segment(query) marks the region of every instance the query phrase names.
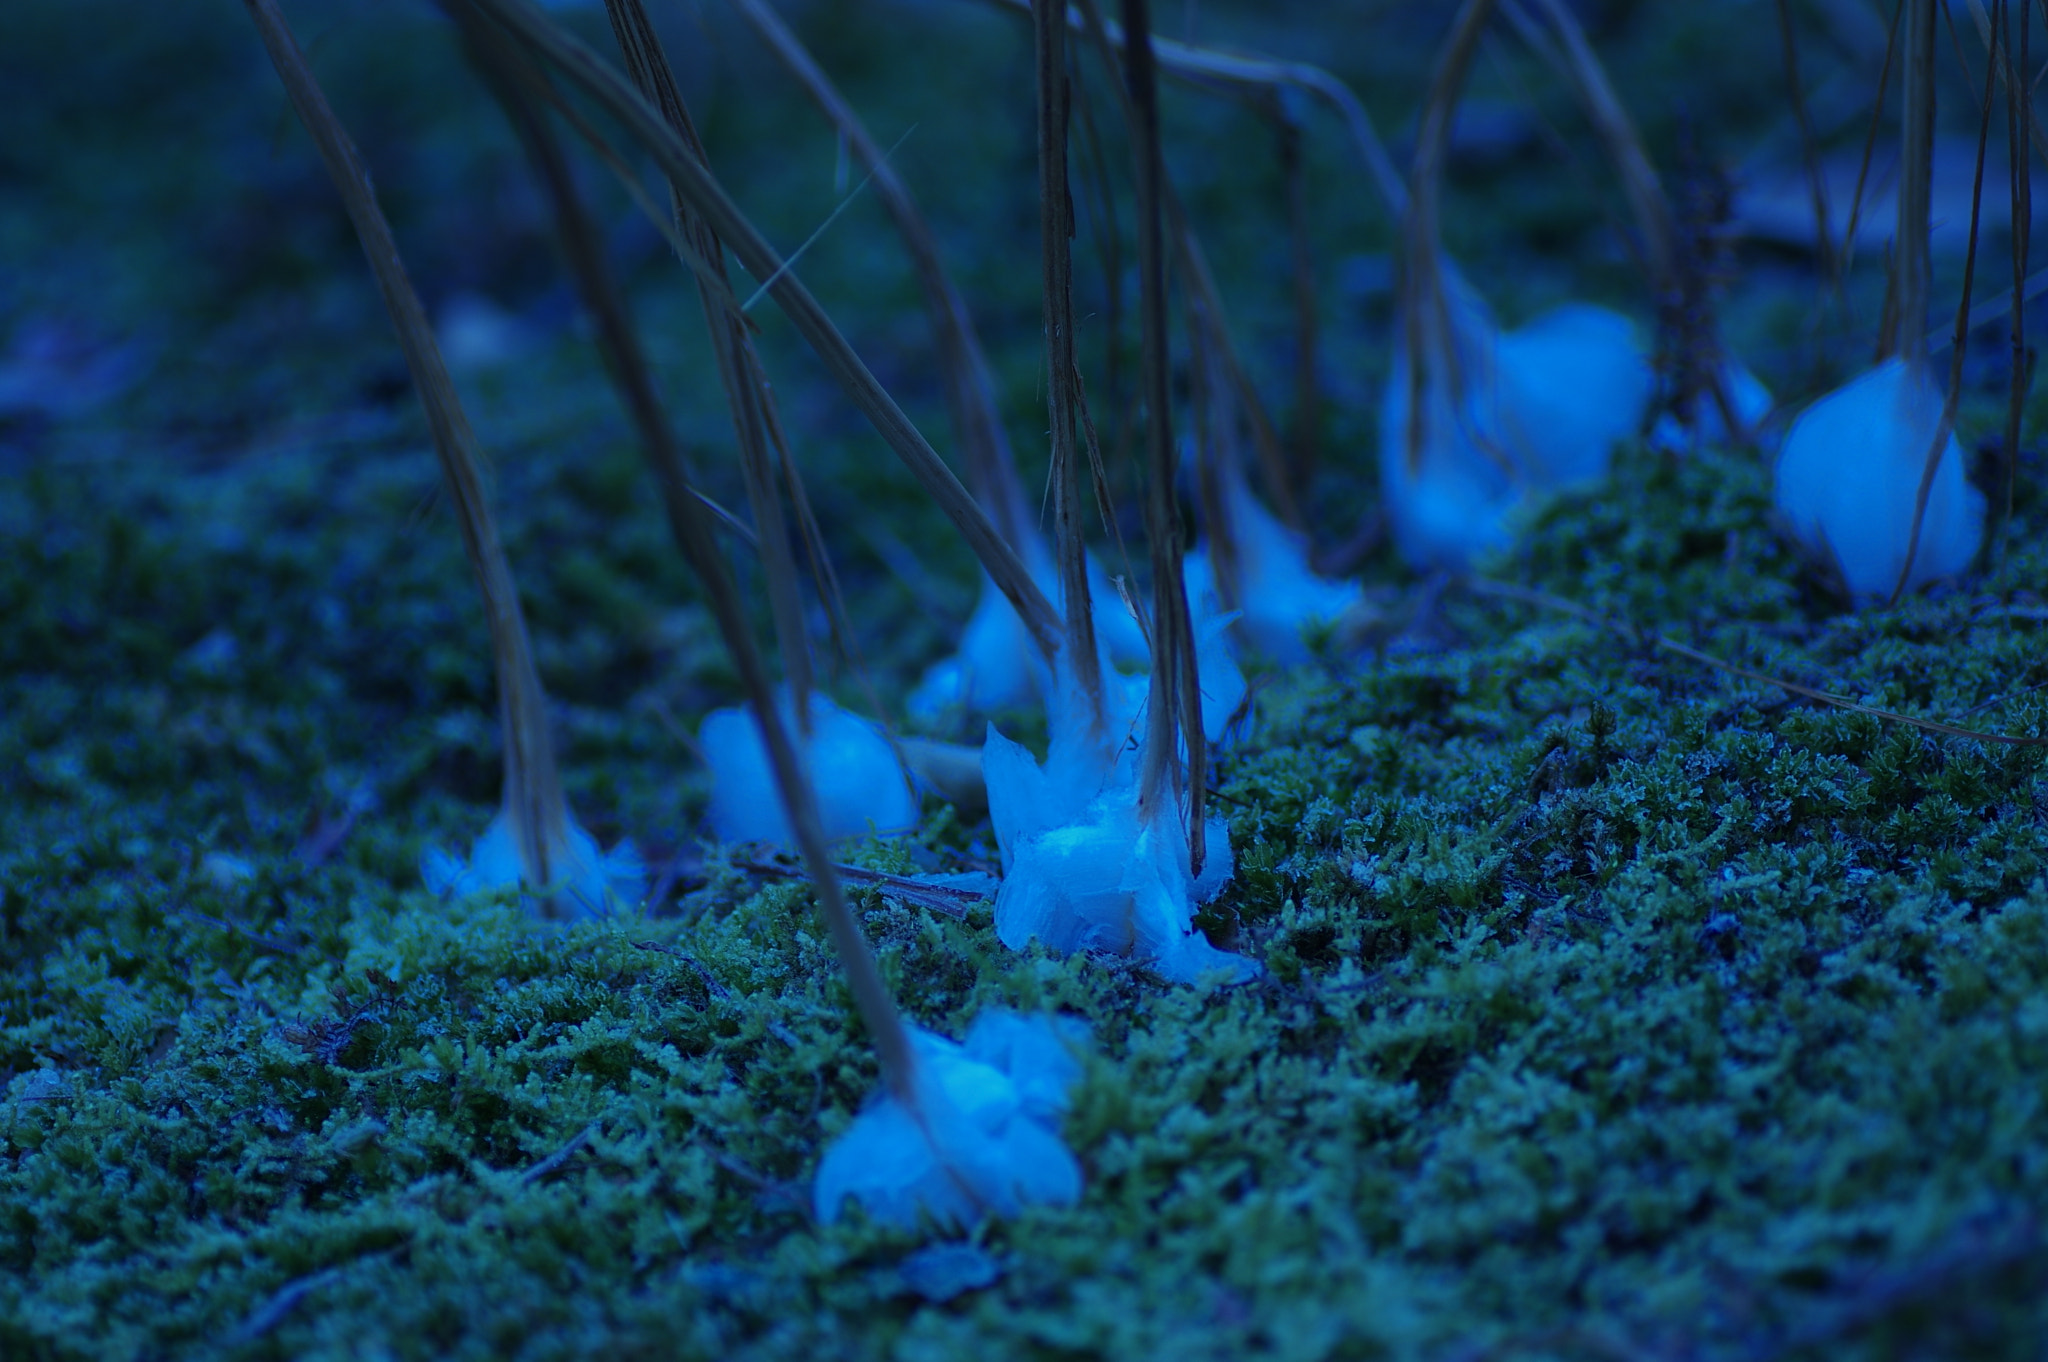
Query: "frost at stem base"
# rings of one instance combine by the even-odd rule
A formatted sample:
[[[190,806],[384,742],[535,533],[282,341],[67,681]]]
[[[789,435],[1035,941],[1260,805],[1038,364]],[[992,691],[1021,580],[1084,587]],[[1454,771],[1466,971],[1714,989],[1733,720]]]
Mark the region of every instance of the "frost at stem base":
[[[1070,677],[1063,674],[1052,718],[1051,750],[1042,768],[1027,750],[989,727],[982,755],[992,821],[1005,871],[996,901],[996,932],[1005,945],[1020,950],[1035,937],[1057,952],[1100,950],[1147,959],[1173,982],[1242,981],[1260,972],[1254,960],[1215,948],[1193,925],[1193,909],[1213,898],[1232,875],[1231,849],[1223,819],[1205,821],[1203,872],[1194,875],[1182,821],[1168,813],[1147,819],[1139,811],[1136,753],[1120,741],[1126,724],[1105,723],[1115,742],[1094,733]]]
[[[998,1011],[977,1017],[963,1044],[911,1027],[921,1121],[894,1094],[882,1094],[827,1150],[817,1170],[813,1200],[819,1221],[832,1224],[850,1198],[875,1220],[911,1229],[923,1218],[940,1227],[972,1225],[987,1215],[1013,1216],[1028,1204],[1070,1205],[1079,1198],[1082,1172],[1056,1129],[1082,1067],[1077,1056],[1085,1041],[1085,1029],[1071,1019]]]

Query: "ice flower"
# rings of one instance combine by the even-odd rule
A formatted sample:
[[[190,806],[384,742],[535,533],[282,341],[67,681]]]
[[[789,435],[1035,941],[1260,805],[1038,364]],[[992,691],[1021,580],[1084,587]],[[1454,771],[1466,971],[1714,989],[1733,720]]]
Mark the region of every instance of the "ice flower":
[[[909,698],[908,709],[912,715],[928,720],[957,707],[975,714],[1028,705],[1041,696],[1046,669],[1028,631],[1007,598],[984,573],[977,603],[964,629],[958,651],[928,668]],[[1147,655],[1143,635],[1128,611],[1116,607],[1094,614],[1099,639],[1111,661],[1139,662]],[[1029,538],[1020,551],[1035,582],[1053,599],[1059,598],[1057,573],[1045,544]],[[1091,596],[1097,600],[1115,600],[1115,593],[1102,568],[1091,556],[1088,561]]]
[[[1237,621],[1244,636],[1274,661],[1287,665],[1309,659],[1303,632],[1309,625],[1333,623],[1358,604],[1362,594],[1357,582],[1324,579],[1310,568],[1305,537],[1286,527],[1260,504],[1238,476],[1228,474],[1223,493],[1237,558]],[[1205,547],[1187,555],[1184,576],[1188,598],[1198,609],[1212,611],[1220,597],[1211,550]],[[1211,651],[1201,653],[1200,671],[1204,679],[1205,728],[1208,722],[1210,690],[1230,691],[1230,685],[1212,680]],[[1235,661],[1219,651],[1215,661],[1236,677]],[[1226,717],[1243,692],[1242,678],[1238,678]],[[1196,620],[1197,642],[1208,645],[1202,620]]]
[[[1136,750],[1124,739],[1136,719],[1106,720],[1111,737],[1099,736],[1071,679],[1063,674],[1051,713],[1051,747],[1044,765],[990,726],[983,751],[983,770],[1004,871],[995,906],[997,935],[1006,946],[1020,950],[1035,937],[1057,952],[1098,950],[1145,959],[1172,981],[1193,984],[1216,975],[1236,982],[1258,974],[1256,962],[1213,947],[1193,924],[1193,909],[1213,898],[1231,876],[1231,849],[1223,819],[1205,821],[1203,872],[1192,873],[1188,836],[1175,818],[1145,818],[1140,808]]]
[[[1853,597],[1864,603],[1889,598],[1905,565],[1918,487],[1942,420],[1943,398],[1924,368],[1895,356],[1809,406],[1788,431],[1776,470],[1775,500],[1792,532],[1812,551],[1834,562]],[[1962,454],[1952,434],[1947,434],[1931,486],[1906,589],[1961,572],[1977,551],[1985,520],[1985,498],[1964,481]]]
[[[1412,566],[1460,569],[1508,541],[1508,516],[1532,495],[1604,477],[1614,445],[1637,430],[1655,382],[1629,320],[1603,308],[1571,303],[1542,315],[1517,331],[1503,332],[1484,301],[1455,271],[1444,268],[1442,318],[1423,326],[1421,441],[1413,446],[1410,399],[1414,357],[1401,333],[1380,414],[1382,489],[1395,541]]]
[[[918,804],[895,751],[878,727],[812,691],[808,734],[797,724],[786,693],[778,696],[778,705],[818,799],[820,822],[827,839],[904,830],[917,824]],[[730,708],[711,712],[702,725],[698,739],[714,782],[708,817],[715,832],[726,841],[761,841],[792,845],[792,834],[774,784],[758,726],[748,709]]]
[[[942,1227],[971,1225],[988,1215],[1012,1216],[1027,1204],[1069,1205],[1079,1198],[1082,1172],[1057,1131],[1080,1065],[1085,1030],[1069,1019],[996,1010],[979,1016],[962,1044],[910,1027],[919,1111],[885,1092],[826,1150],[815,1177],[814,1204],[819,1221],[832,1224],[850,1198],[876,1220],[910,1229],[922,1218]]]
[[[633,843],[624,840],[608,852],[601,851],[595,839],[569,816],[549,853],[552,881],[544,885],[528,884],[508,814],[501,809],[474,844],[467,860],[439,848],[431,848],[422,859],[422,878],[430,891],[441,897],[458,897],[488,889],[521,888],[561,908],[571,917],[602,916],[614,907],[636,905],[645,886],[644,869]]]

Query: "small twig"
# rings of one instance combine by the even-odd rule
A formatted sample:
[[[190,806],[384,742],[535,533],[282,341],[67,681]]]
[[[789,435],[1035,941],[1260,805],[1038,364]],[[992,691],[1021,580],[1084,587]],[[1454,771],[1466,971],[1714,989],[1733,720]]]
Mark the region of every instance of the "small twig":
[[[531,1186],[559,1170],[587,1145],[603,1123],[601,1119],[585,1126],[564,1145],[521,1173],[519,1180],[521,1186]]]

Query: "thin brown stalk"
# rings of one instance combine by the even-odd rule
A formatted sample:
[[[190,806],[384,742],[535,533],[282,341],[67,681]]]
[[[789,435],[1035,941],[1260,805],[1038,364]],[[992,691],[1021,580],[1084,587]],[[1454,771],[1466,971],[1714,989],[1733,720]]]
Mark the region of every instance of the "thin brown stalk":
[[[1981,214],[1984,165],[1990,128],[1991,101],[1987,94],[1999,53],[1995,42],[1987,57],[1986,94],[1980,113],[1980,130],[1974,170],[1972,207],[1961,295],[1956,316],[1949,380],[1941,416],[1924,459],[1916,494],[1906,556],[1887,604],[1893,606],[1904,593],[1919,546],[1925,513],[1933,482],[1951,434],[1962,385],[1962,368],[1969,325],[1969,315]]]
[[[1044,331],[1056,551],[1066,626],[1066,657],[1088,706],[1090,721],[1099,729],[1103,720],[1103,683],[1096,644],[1080,499],[1077,437],[1078,376],[1073,331],[1071,243],[1074,217],[1067,163],[1070,98],[1063,0],[1038,0],[1034,8],[1034,54],[1042,271],[1042,323]]]
[[[1584,106],[1588,118],[1615,166],[1641,236],[1654,287],[1660,291],[1667,285],[1673,266],[1673,222],[1668,200],[1639,133],[1577,19],[1563,0],[1534,0],[1558,36],[1564,72]]]
[[[735,7],[833,125],[855,158],[869,171],[874,192],[908,250],[934,326],[946,382],[949,415],[971,485],[1011,545],[1021,547],[1034,532],[1028,520],[1022,486],[996,407],[993,380],[966,303],[945,269],[936,238],[914,198],[863,123],[789,27],[765,0],[732,0]]]
[[[2011,521],[2016,487],[2020,426],[2032,371],[2025,341],[2023,280],[2027,276],[2032,218],[2031,169],[2018,150],[2017,120],[2023,105],[2031,124],[2033,110],[2017,80],[2006,79],[2009,115],[2009,151],[2012,200],[2011,237],[2013,286],[2011,309],[2011,370],[2008,421],[2005,438],[2006,475],[2003,499],[1993,536],[1994,554],[2003,563],[2005,532]],[[2023,72],[2029,68],[2030,10],[2019,0],[2018,69]]]
[[[1439,220],[1443,167],[1458,96],[1494,0],[1465,0],[1439,53],[1421,115],[1410,174],[1409,211],[1405,219],[1404,254],[1397,305],[1408,359],[1408,426],[1403,454],[1412,470],[1419,470],[1426,434],[1425,395],[1428,378],[1426,359],[1437,353],[1455,366],[1457,351],[1442,275]],[[1459,375],[1449,375],[1455,387]]]
[[[1154,36],[1152,46],[1159,69],[1170,75],[1200,84],[1219,83],[1264,89],[1295,88],[1323,100],[1340,116],[1363,165],[1390,216],[1398,220],[1406,214],[1408,190],[1361,102],[1346,83],[1325,69],[1309,64],[1213,50]],[[1083,0],[1067,9],[1068,25],[1078,31],[1091,24],[1088,0]],[[1120,51],[1124,46],[1123,28],[1111,23],[1104,29],[1111,44]],[[1034,0],[995,0],[1013,10],[1027,10]]]
[[[1834,707],[1941,735],[2009,746],[2048,746],[2048,737],[2017,736],[1986,732],[1873,707],[1847,697],[1731,663],[1660,633],[1645,632],[1622,620],[1552,594],[1517,584],[1470,577],[1465,584],[1475,593],[1518,602],[1565,614],[1612,633],[1631,644],[1646,644],[1738,678],[1762,684]]]
[[[1793,108],[1800,136],[1802,155],[1808,175],[1816,226],[1816,247],[1831,290],[1839,284],[1840,266],[1829,225],[1829,207],[1825,181],[1820,164],[1818,147],[1804,94],[1798,63],[1798,49],[1790,11],[1790,0],[1777,0],[1776,6],[1788,95]]]
[[[596,234],[574,198],[572,180],[562,178],[565,235],[578,283],[598,323],[600,342],[638,433],[678,546],[704,589],[714,619],[760,729],[775,782],[798,847],[816,888],[819,904],[857,1006],[877,1048],[885,1081],[913,1113],[918,1111],[914,1060],[907,1031],[848,905],[828,851],[813,792],[775,701],[773,686],[746,619],[745,609],[716,542],[714,524],[693,490],[686,458],[673,436],[626,309],[597,248]]]
[[[1008,597],[1039,648],[1049,655],[1058,645],[1061,626],[1057,610],[1032,580],[1019,556],[874,376],[802,282],[736,206],[709,170],[645,100],[587,47],[527,0],[471,0],[564,74],[577,87],[619,121],[647,149],[677,189],[757,279],[775,279],[770,291],[835,379],[962,534],[999,589]]]
[[[482,454],[358,152],[328,102],[274,0],[244,0],[299,119],[314,140],[366,254],[428,419],[432,440],[485,607],[505,746],[504,807],[529,887],[545,894],[563,868],[552,859],[568,843],[568,813],[547,725],[545,701],[511,571],[496,532],[485,489]],[[543,900],[544,912],[565,912],[567,907],[551,896]]]
[[[1139,805],[1141,818],[1151,822],[1176,803],[1180,741],[1187,743],[1187,828],[1192,866],[1199,873],[1204,854],[1203,776],[1206,766],[1191,622],[1182,575],[1181,529],[1175,497],[1175,453],[1171,424],[1163,207],[1164,179],[1158,118],[1157,80],[1146,0],[1124,0],[1125,60],[1137,194],[1148,484],[1147,517],[1154,583],[1152,664],[1148,694],[1148,721],[1141,766]]]
[[[1905,0],[1904,105],[1902,117],[1902,157],[1889,310],[1897,317],[1897,352],[1912,366],[1925,362],[1925,345],[1921,338],[1928,298],[1931,161],[1934,111],[1935,0]]]
[[[769,387],[744,320],[721,307],[720,296],[730,290],[725,275],[723,244],[715,230],[687,204],[681,191],[671,183],[671,206],[677,229],[714,272],[711,281],[698,271],[700,299],[739,451],[743,480],[756,526],[758,550],[783,669],[798,729],[807,736],[811,726],[812,662],[795,560],[789,539],[769,431],[774,424]],[[635,86],[699,162],[708,165],[704,149],[674,79],[672,69],[641,0],[606,0],[607,17]]]
[[[2048,135],[2031,103],[2022,98],[2014,98],[2015,81],[2009,23],[1999,25],[2005,32],[2003,49],[1993,33],[1993,20],[1985,11],[1982,0],[1966,0],[1981,41],[1992,56],[1999,85],[2007,94],[2014,112],[2013,122],[2024,121],[2024,137],[2044,163],[2048,163]],[[2026,6],[2021,2],[2022,28],[2018,69],[2023,72],[2029,63],[2026,54]],[[2018,158],[2023,172],[2027,169],[2024,155]],[[2017,146],[2019,138],[2016,132],[2012,139]]]
[[[1184,207],[1162,169],[1161,206],[1190,308],[1196,311],[1217,356],[1221,372],[1233,390],[1251,430],[1261,481],[1277,516],[1286,524],[1300,529],[1303,523],[1279,437],[1236,351],[1221,297]],[[1116,43],[1094,0],[1082,0],[1079,9],[1101,60],[1108,69],[1116,69]],[[1130,96],[1121,84],[1117,88],[1121,112],[1128,125],[1135,118]]]
[[[1296,386],[1290,445],[1292,458],[1291,485],[1297,496],[1308,493],[1320,460],[1321,399],[1318,380],[1319,296],[1308,205],[1303,128],[1284,106],[1279,111],[1279,158],[1289,223],[1291,267],[1296,318],[1294,363]]]

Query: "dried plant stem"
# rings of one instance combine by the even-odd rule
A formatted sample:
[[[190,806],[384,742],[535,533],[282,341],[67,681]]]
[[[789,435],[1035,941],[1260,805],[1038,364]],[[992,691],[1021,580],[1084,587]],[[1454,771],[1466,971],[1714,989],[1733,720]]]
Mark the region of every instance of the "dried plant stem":
[[[2030,101],[2014,96],[2015,82],[2010,31],[2004,32],[2003,49],[1994,34],[1994,25],[1981,0],[1966,0],[1980,38],[1992,59],[1999,84],[2006,91],[2013,114],[2012,122],[2024,121],[2024,136],[2044,163],[2048,163],[2048,135]],[[2027,8],[2020,0],[2021,30],[2018,70],[2024,72],[2028,65],[2026,49]],[[2025,156],[2016,157],[2020,168],[2015,173],[2023,176],[2026,172]],[[2011,139],[2016,147],[2020,142],[2017,128]],[[2005,31],[2007,26],[2001,22],[1998,27]]]
[[[676,442],[624,304],[599,249],[598,236],[576,197],[565,163],[531,107],[514,98],[515,118],[539,151],[576,282],[597,323],[599,343],[641,441],[677,545],[703,587],[716,624],[760,728],[776,785],[859,1011],[877,1047],[886,1083],[915,1112],[915,1068],[907,1031],[852,914],[827,849],[812,790],[778,709],[768,672],[748,626],[744,606],[717,545],[713,520],[693,489],[685,455]]]
[[[1551,55],[1576,94],[1618,173],[1638,229],[1654,287],[1660,291],[1668,284],[1674,261],[1672,213],[1669,204],[1640,135],[1575,15],[1562,0],[1533,0],[1557,36],[1560,51]],[[1519,4],[1504,4],[1504,12],[1528,36],[1529,30]],[[1540,54],[1547,54],[1547,45],[1533,44]]]
[[[1219,292],[1185,209],[1161,168],[1160,205],[1175,248],[1175,258],[1189,309],[1215,351],[1219,370],[1232,389],[1251,428],[1262,483],[1280,520],[1299,529],[1302,521],[1282,447],[1269,417],[1237,354]],[[1117,70],[1117,45],[1094,0],[1081,0],[1082,19],[1106,69]],[[1131,95],[1120,82],[1115,85],[1121,112],[1127,126],[1135,126]]]
[[[1862,152],[1841,248],[1836,257],[1841,263],[1840,270],[1845,275],[1853,261],[1856,233],[1859,225],[1864,191],[1889,89],[1889,73],[1897,53],[1899,26],[1904,13],[1906,0],[1896,0],[1877,86],[1877,93]],[[1890,341],[1887,337],[1880,347],[1880,356],[1889,349]]]
[[[1159,132],[1156,73],[1146,0],[1124,0],[1125,61],[1136,184],[1147,451],[1147,523],[1153,574],[1153,652],[1139,798],[1141,817],[1151,821],[1176,803],[1180,741],[1187,743],[1187,813],[1191,863],[1199,874],[1204,852],[1203,779],[1206,763],[1199,707],[1199,681],[1182,571],[1181,530],[1175,492],[1176,460],[1171,423],[1165,263],[1162,212],[1164,174]]]
[[[485,491],[482,454],[359,155],[328,102],[274,0],[244,0],[299,119],[314,140],[366,254],[428,419],[432,440],[485,607],[505,746],[504,807],[530,888],[545,892],[561,870],[549,858],[567,844],[568,814],[546,720],[545,701],[511,571],[499,541]],[[564,911],[553,898],[543,899],[544,912]]]
[[[946,378],[948,410],[971,486],[1011,545],[1021,547],[1032,533],[1021,481],[996,408],[993,380],[965,300],[945,270],[937,240],[914,198],[858,116],[767,0],[732,0],[737,9],[843,137],[850,152],[871,173],[873,190],[907,247],[937,333],[939,354]]]
[[[1309,64],[1213,50],[1154,36],[1152,45],[1158,68],[1175,77],[1202,84],[1230,84],[1262,89],[1294,88],[1321,99],[1338,114],[1377,192],[1390,215],[1397,220],[1406,213],[1408,191],[1361,101],[1344,81],[1322,68]],[[1081,0],[1067,9],[1068,26],[1079,31],[1093,22],[1088,13],[1092,0]],[[1105,31],[1110,43],[1120,51],[1124,46],[1123,28],[1110,23]],[[1019,12],[1030,8],[1035,0],[994,0]]]
[[[1403,454],[1412,471],[1419,471],[1426,435],[1427,356],[1439,355],[1454,366],[1449,378],[1455,391],[1462,383],[1456,370],[1457,347],[1442,277],[1439,221],[1443,167],[1457,98],[1495,0],[1464,0],[1439,54],[1420,119],[1411,171],[1409,205],[1403,236],[1405,251],[1396,306],[1408,359],[1408,426]]]
[[[1887,604],[1894,605],[1905,591],[1918,550],[1924,518],[1934,479],[1949,441],[1962,386],[1962,368],[1967,334],[1981,212],[1984,165],[1990,128],[1991,102],[1989,95],[1991,76],[2000,54],[1995,40],[1987,57],[1986,96],[1982,103],[1974,176],[1970,224],[1963,280],[1953,336],[1949,382],[1941,414],[1926,454],[1916,492],[1906,554]],[[1914,336],[1925,356],[1925,345],[1915,326]]]
[[[756,279],[775,279],[770,291],[832,375],[928,493],[961,531],[970,548],[1017,611],[1037,645],[1048,654],[1057,647],[1062,625],[1056,609],[1034,582],[1015,551],[873,375],[801,281],[733,203],[713,175],[652,107],[587,47],[527,0],[470,0],[552,64],[624,126],[652,154],[679,194],[699,213]]]
[[[2025,340],[2023,282],[2027,276],[2032,218],[2031,169],[2019,147],[2018,123],[2023,106],[2031,128],[2033,112],[2019,83],[2009,78],[2005,82],[2008,105],[2008,141],[2012,202],[2011,206],[2012,294],[2010,334],[2012,355],[2008,415],[2004,444],[2006,475],[2003,497],[1993,535],[1993,552],[2003,565],[2005,531],[2013,515],[2021,421],[2032,371]],[[2018,70],[2025,71],[2030,67],[2029,46],[2030,12],[2023,0],[2019,0]],[[2006,42],[2010,44],[2010,14],[2007,8]]]
[[[1911,365],[1923,364],[1927,350],[1922,338],[1929,291],[1930,192],[1934,109],[1935,0],[1905,0],[1904,93],[1902,123],[1902,159],[1892,285],[1887,309],[1898,319],[1895,342],[1897,353]]]
[[[678,232],[691,244],[694,256],[708,263],[715,277],[707,281],[698,270],[700,298],[738,447],[744,483],[757,530],[759,554],[784,674],[799,731],[808,734],[811,724],[811,659],[795,560],[786,526],[770,433],[776,430],[769,388],[745,320],[721,307],[720,296],[728,293],[723,244],[714,229],[686,203],[681,191],[671,182],[671,206]],[[641,0],[605,0],[608,19],[635,86],[700,163],[708,165],[704,149],[675,82],[672,70]]]
[[[1776,6],[1789,100],[1792,104],[1800,136],[1803,160],[1807,171],[1816,227],[1816,247],[1831,291],[1840,287],[1840,257],[1835,249],[1830,228],[1828,196],[1819,158],[1818,150],[1799,72],[1797,42],[1793,27],[1789,0],[1777,0]]]
[[[1067,163],[1069,96],[1063,0],[1039,0],[1034,7],[1034,58],[1040,203],[1042,299],[1056,550],[1066,628],[1066,655],[1098,732],[1103,722],[1103,684],[1095,636],[1080,496],[1077,439],[1079,373],[1074,347],[1071,250],[1074,217]]]

